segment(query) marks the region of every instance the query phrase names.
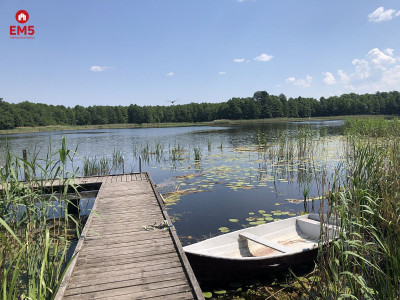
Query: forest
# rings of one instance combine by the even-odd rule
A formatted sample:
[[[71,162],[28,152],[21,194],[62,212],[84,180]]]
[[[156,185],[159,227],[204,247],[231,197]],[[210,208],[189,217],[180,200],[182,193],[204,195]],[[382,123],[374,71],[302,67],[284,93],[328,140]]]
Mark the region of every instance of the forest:
[[[400,114],[400,93],[396,91],[390,92],[378,92],[374,94],[365,94],[359,95],[354,93],[344,94],[340,96],[322,97],[320,99],[300,97],[288,99],[283,93],[278,96],[268,94],[266,91],[256,91],[252,97],[242,98],[233,98],[223,103],[195,103],[165,106],[141,106],[134,104],[127,106],[93,106],[85,107],[78,105],[74,107],[68,107],[61,105],[50,105],[26,101],[14,104],[5,102],[0,97],[0,129],[13,129],[17,127],[25,127],[59,125],[92,125],[133,123],[137,124],[148,123],[193,122],[202,122],[222,119],[241,120],[275,118],[300,118],[349,115],[396,115]]]

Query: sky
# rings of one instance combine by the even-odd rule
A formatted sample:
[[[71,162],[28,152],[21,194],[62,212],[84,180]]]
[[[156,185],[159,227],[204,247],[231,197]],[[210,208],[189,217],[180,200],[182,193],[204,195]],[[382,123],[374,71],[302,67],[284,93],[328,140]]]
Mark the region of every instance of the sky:
[[[394,0],[300,0],[87,0],[83,1],[39,0],[0,0],[0,98],[11,103],[26,101],[68,106],[113,105],[171,105],[170,100],[182,104],[193,102],[224,102],[233,97],[250,97],[257,91],[262,90],[274,95],[284,94],[288,97],[326,97],[348,93],[374,93],[378,91],[400,90],[400,0]],[[34,26],[34,39],[10,39],[10,26]],[[19,24],[15,17],[18,10],[27,10],[30,19],[24,24]]]

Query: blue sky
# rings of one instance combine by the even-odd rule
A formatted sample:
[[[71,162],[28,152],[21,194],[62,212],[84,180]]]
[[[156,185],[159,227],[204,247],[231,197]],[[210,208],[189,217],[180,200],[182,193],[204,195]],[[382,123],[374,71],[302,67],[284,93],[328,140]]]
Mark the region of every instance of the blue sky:
[[[361,93],[400,90],[400,1],[344,0],[174,0],[126,0],[44,1],[0,0],[0,97],[9,102],[29,101],[68,106],[83,105],[127,105],[134,103],[141,105],[170,105],[167,100],[178,100],[180,104],[195,102],[222,102],[234,97],[252,96],[255,91],[263,90],[276,95],[283,93],[288,97],[326,97],[350,92]],[[35,25],[35,39],[18,40],[10,38],[9,25],[18,25],[14,15],[21,9],[28,11],[30,18],[26,25]]]

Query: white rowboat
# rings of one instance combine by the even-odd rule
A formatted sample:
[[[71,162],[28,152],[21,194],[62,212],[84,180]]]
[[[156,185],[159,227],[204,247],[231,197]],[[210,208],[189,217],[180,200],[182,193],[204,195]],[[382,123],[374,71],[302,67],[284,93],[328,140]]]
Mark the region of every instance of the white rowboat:
[[[252,273],[290,266],[311,261],[316,257],[322,228],[325,233],[322,237],[323,244],[329,243],[336,234],[339,229],[331,219],[329,224],[321,224],[319,214],[308,214],[244,229],[218,236],[187,246],[183,248],[197,276],[204,279],[212,279],[209,277],[241,277],[247,273]]]

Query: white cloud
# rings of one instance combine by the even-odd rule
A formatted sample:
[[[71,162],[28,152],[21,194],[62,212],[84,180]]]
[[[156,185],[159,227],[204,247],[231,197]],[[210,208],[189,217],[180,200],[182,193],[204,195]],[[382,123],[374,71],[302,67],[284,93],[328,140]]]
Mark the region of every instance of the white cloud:
[[[271,55],[269,55],[265,53],[262,53],[262,54],[254,58],[254,60],[259,61],[263,61],[265,62],[270,60],[274,57]]]
[[[354,59],[352,62],[352,63],[355,67],[355,72],[352,74],[354,78],[359,79],[365,79],[369,77],[370,77],[370,66],[368,62],[364,59]]]
[[[111,69],[111,67],[105,66],[91,66],[89,70],[93,72],[102,72],[108,69]]]
[[[377,48],[375,48],[370,50],[366,56],[371,62],[374,66],[381,69],[385,69],[390,65],[396,63],[396,58],[393,57],[394,51],[394,50],[389,48],[383,51],[381,51]]]
[[[241,58],[237,59],[232,60],[237,63],[241,63],[245,61],[245,59],[244,58]]]
[[[350,80],[350,77],[342,70],[338,70],[337,72],[340,78],[340,81],[344,84],[348,84]]]
[[[227,73],[223,71],[222,71],[217,74],[221,75],[225,75]]]
[[[393,56],[394,54],[394,49],[388,48],[384,50],[384,53],[389,54],[387,55]]]
[[[174,72],[169,72],[165,75],[168,77],[174,76]]]
[[[325,83],[329,85],[336,84],[336,80],[332,73],[330,72],[323,72],[322,74],[325,76],[323,80],[324,82]]]
[[[304,87],[310,87],[312,82],[312,78],[309,74],[308,76],[307,74],[306,79],[299,79],[295,82],[293,83],[296,85]]]
[[[385,85],[393,87],[393,89],[396,85],[397,87],[396,91],[400,85],[400,65],[396,65],[396,66],[384,72],[382,76],[382,83]]]
[[[346,72],[342,70],[338,70],[337,73],[340,79],[339,83],[343,85],[344,89],[348,91],[362,93],[373,93],[377,91],[385,91],[398,90],[400,85],[400,57],[396,57],[394,54],[394,49],[389,48],[387,49],[381,50],[377,48],[373,48],[365,54],[364,58],[355,58],[352,62],[352,69]]]
[[[396,10],[392,9],[389,9],[385,10],[384,7],[379,7],[373,12],[368,15],[368,20],[371,22],[376,22],[376,23],[384,21],[389,21],[396,17],[400,15],[400,11],[399,10],[396,14]]]
[[[297,86],[306,87],[310,87],[313,79],[309,74],[308,76],[307,74],[306,79],[297,79],[296,81],[295,77],[291,77],[287,78],[285,82],[291,84],[293,84]]]

